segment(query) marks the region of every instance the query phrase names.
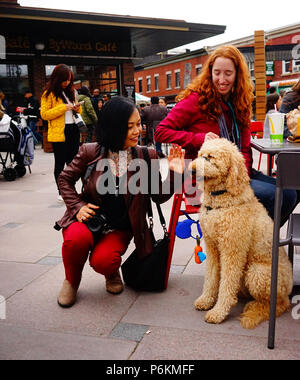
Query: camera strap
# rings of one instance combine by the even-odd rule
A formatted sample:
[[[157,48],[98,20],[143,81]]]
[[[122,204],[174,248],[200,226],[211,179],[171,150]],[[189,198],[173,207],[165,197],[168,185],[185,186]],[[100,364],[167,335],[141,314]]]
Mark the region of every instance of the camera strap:
[[[144,158],[147,163],[148,171],[148,183],[149,191],[151,188],[151,172],[150,168],[151,166],[151,162],[149,152],[147,147],[142,147],[142,150]],[[168,234],[167,231],[165,219],[164,217],[159,203],[154,202],[156,205],[161,225],[162,225],[165,236],[166,235]],[[150,190],[149,192],[148,205],[148,209],[147,211],[150,222],[151,229],[153,226],[153,217],[152,202],[150,194]]]

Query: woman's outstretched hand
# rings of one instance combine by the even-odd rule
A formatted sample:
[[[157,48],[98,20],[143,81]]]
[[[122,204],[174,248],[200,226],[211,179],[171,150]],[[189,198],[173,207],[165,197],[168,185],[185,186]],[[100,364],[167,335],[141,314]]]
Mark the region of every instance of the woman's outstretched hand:
[[[170,151],[168,157],[168,162],[170,170],[182,174],[184,171],[185,167],[184,158],[185,154],[185,150],[183,149],[178,145],[173,144],[170,149]]]

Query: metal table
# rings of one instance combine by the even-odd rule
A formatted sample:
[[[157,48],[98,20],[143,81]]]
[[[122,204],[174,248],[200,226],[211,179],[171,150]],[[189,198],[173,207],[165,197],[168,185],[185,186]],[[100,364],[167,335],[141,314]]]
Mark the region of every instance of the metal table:
[[[272,142],[268,139],[252,139],[250,145],[252,147],[262,153],[270,155],[269,156],[268,175],[271,176],[272,174],[272,157],[282,151],[300,151],[300,143],[295,143],[284,140],[282,144],[275,145],[270,143]]]

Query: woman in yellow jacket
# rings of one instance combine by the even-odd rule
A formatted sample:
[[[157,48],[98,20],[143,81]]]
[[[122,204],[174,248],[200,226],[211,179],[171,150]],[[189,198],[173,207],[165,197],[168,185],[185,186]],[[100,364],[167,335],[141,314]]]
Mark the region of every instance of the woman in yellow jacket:
[[[77,112],[81,112],[81,108],[79,103],[75,104],[75,90],[73,84],[74,76],[72,71],[66,64],[59,64],[54,69],[46,86],[46,88],[41,98],[41,118],[48,121],[48,141],[52,142],[54,154],[54,176],[57,184],[58,176],[64,168],[65,164],[69,164],[77,153],[79,148],[80,138],[80,133],[78,127],[74,122],[73,111]],[[58,187],[59,194],[58,199],[62,200]]]

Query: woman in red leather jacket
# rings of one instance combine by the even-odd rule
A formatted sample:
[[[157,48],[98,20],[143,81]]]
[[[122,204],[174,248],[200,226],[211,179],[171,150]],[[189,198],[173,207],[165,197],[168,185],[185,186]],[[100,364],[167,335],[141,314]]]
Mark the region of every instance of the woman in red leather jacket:
[[[247,63],[238,49],[231,45],[220,47],[210,55],[201,72],[176,99],[178,102],[168,115],[157,127],[155,131],[155,141],[163,143],[176,143],[186,150],[185,158],[195,159],[199,150],[205,141],[222,137],[228,139],[236,144],[244,156],[247,169],[251,180],[250,183],[256,196],[266,208],[270,216],[274,217],[275,186],[276,180],[252,168],[252,151],[250,145],[250,138],[251,106],[253,99],[253,89]],[[297,202],[296,190],[284,190],[281,218],[281,225],[284,224]],[[199,204],[200,196],[199,191],[193,198],[193,204]]]
[[[106,288],[109,293],[118,294],[124,289],[119,272],[122,258],[133,236],[136,248],[141,258],[151,252],[153,241],[147,225],[146,215],[148,207],[149,198],[158,203],[162,203],[168,200],[173,194],[175,184],[181,185],[184,168],[184,151],[178,147],[171,149],[168,159],[170,169],[166,180],[162,182],[159,172],[159,163],[157,154],[154,149],[143,148],[148,150],[151,161],[151,175],[148,176],[148,165],[141,165],[143,157],[142,147],[137,146],[141,128],[140,114],[132,101],[122,97],[114,97],[104,105],[100,122],[96,129],[97,143],[83,144],[72,162],[63,170],[58,179],[59,188],[67,208],[63,218],[56,223],[56,229],[63,229],[63,242],[62,253],[66,276],[58,298],[59,305],[63,307],[71,307],[75,302],[83,268],[88,257],[92,268],[97,272],[104,275],[106,279]],[[97,233],[91,233],[91,222],[96,213],[102,217],[105,216],[105,230]],[[83,181],[83,188],[81,193],[77,192],[75,184],[81,177]],[[148,187],[143,185],[148,183],[148,179],[152,180]],[[149,193],[148,189],[155,189],[153,193]]]

